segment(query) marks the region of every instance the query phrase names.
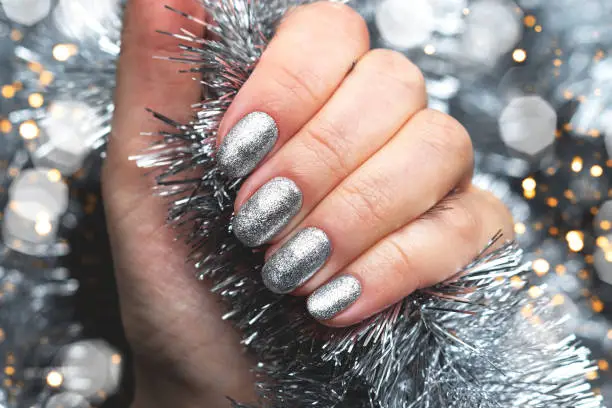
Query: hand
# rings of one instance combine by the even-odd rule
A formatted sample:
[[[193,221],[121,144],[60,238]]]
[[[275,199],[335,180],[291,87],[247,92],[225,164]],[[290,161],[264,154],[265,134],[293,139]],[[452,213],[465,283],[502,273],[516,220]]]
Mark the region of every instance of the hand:
[[[188,121],[192,112],[189,106],[200,99],[200,89],[190,75],[179,74],[177,64],[152,59],[156,56],[175,54],[178,41],[155,32],[161,30],[176,32],[183,27],[197,33],[202,28],[163,8],[165,4],[203,18],[202,8],[192,0],[129,0],[126,11],[122,53],[120,58],[116,96],[116,113],[104,171],[103,185],[105,204],[120,297],[123,324],[132,347],[135,361],[136,394],[133,408],[212,408],[229,406],[227,395],[241,401],[253,401],[253,380],[250,374],[251,362],[246,358],[238,335],[228,323],[221,320],[223,310],[217,299],[195,279],[195,272],[186,261],[188,249],[174,240],[174,232],[166,226],[167,203],[152,195],[153,180],[138,169],[127,157],[140,153],[151,142],[139,132],[162,130],[161,124],[145,111],[145,106],[177,119]]]
[[[426,108],[427,102],[424,79],[419,69],[399,53],[387,50],[369,50],[368,32],[362,17],[344,5],[322,2],[298,9],[287,17],[224,118],[219,134],[223,136],[216,159],[230,177],[248,176],[237,197],[233,227],[236,236],[249,247],[271,244],[262,273],[264,282],[274,292],[309,296],[307,303],[310,314],[332,326],[352,325],[395,303],[416,290],[448,278],[472,260],[500,228],[509,240],[512,236],[512,219],[505,207],[493,196],[472,186],[473,152],[470,138],[465,129],[452,117]]]
[[[253,74],[237,96],[220,126],[219,163],[230,176],[248,176],[236,201],[237,214],[232,226],[237,236],[248,246],[270,245],[263,279],[273,291],[309,296],[309,311],[330,326],[356,323],[420,288],[440,281],[470,261],[500,228],[511,238],[512,220],[501,203],[471,185],[472,151],[469,137],[458,123],[444,114],[427,110],[423,78],[418,69],[399,53],[370,49],[366,23],[346,5],[319,3],[299,8],[285,19]],[[165,202],[151,196],[152,182],[126,159],[148,145],[138,132],[159,130],[161,125],[143,111],[147,106],[177,120],[189,120],[189,105],[199,100],[200,88],[188,75],[179,75],[174,64],[151,60],[153,56],[176,51],[176,41],[154,33],[157,28],[175,33],[184,26],[193,32],[199,29],[160,7],[158,0],[131,0],[128,5],[117,93],[117,112],[103,183],[125,327],[135,353],[137,389],[135,406],[158,407],[227,406],[224,395],[240,400],[251,399],[252,381],[248,371],[249,361],[242,355],[238,335],[220,319],[222,310],[216,299],[196,283],[185,262],[187,248],[173,241],[173,233],[165,225]],[[198,6],[189,0],[172,0],[168,5],[198,15]]]

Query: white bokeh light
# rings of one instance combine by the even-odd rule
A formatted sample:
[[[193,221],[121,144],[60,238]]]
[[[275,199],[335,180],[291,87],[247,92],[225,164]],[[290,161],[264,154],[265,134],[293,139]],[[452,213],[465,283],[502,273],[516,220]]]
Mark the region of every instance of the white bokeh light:
[[[118,18],[120,7],[120,0],[60,0],[53,13],[53,18],[59,30],[66,35],[75,39],[81,39],[94,33],[103,34],[110,20]]]
[[[100,395],[112,395],[118,390],[121,378],[122,359],[116,350],[103,340],[84,340],[66,346],[59,352],[57,363],[57,370],[63,377],[62,389],[84,396],[91,401],[97,401]]]
[[[376,14],[376,24],[380,32],[382,38],[393,47],[401,49],[406,49],[419,46],[425,44],[431,37],[436,25],[434,10],[431,0],[385,0],[378,7]]]
[[[51,169],[29,169],[22,172],[13,183],[9,191],[9,202],[5,209],[2,234],[5,245],[14,250],[27,253],[32,252],[30,247],[38,245],[48,245],[55,242],[60,217],[66,210],[68,206],[68,189],[57,170]]]
[[[436,18],[436,31],[446,35],[460,34],[464,27],[464,12],[468,5],[468,0],[429,0],[432,5]]]
[[[82,396],[78,394],[65,392],[54,395],[48,399],[43,408],[90,408],[91,406],[87,400]]]
[[[73,174],[82,167],[84,160],[91,151],[93,143],[98,137],[101,128],[97,111],[83,102],[73,101],[64,101],[58,100],[49,105],[47,117],[40,122],[40,135],[37,141],[37,148],[33,155],[33,160],[36,166],[56,168],[63,174],[68,176]]]
[[[539,96],[523,96],[513,98],[507,106],[503,110],[499,119],[499,127],[501,134],[501,138],[508,147],[520,153],[533,157],[544,151],[548,147],[552,146],[555,140],[555,134],[557,122],[557,116],[556,112],[550,104]]]
[[[7,17],[14,22],[28,26],[31,26],[39,22],[49,15],[51,8],[52,0],[1,0],[0,2]]]
[[[501,56],[508,52],[521,40],[523,31],[522,22],[522,16],[517,10],[516,5],[509,1],[495,0],[480,0],[471,4],[466,21],[466,30],[462,39],[463,54],[476,62],[482,63],[489,67],[493,66]]]

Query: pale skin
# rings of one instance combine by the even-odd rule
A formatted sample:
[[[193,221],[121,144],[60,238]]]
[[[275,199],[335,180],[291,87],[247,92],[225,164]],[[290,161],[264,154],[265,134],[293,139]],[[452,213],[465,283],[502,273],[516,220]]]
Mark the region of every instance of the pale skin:
[[[512,238],[512,218],[499,200],[471,185],[473,153],[469,136],[459,123],[447,115],[427,109],[423,75],[406,57],[392,51],[370,50],[367,28],[360,16],[346,6],[322,2],[300,8],[287,16],[253,74],[237,96],[219,128],[220,139],[244,116],[257,110],[270,114],[278,124],[279,138],[273,150],[245,181],[235,204],[237,210],[263,184],[277,176],[292,178],[303,192],[304,203],[300,212],[267,250],[268,256],[300,228],[314,226],[325,230],[333,244],[333,253],[320,272],[289,296],[306,296],[338,274],[350,274],[360,280],[363,294],[351,307],[322,325],[345,326],[359,322],[417,290],[447,278],[472,259],[500,228],[507,239]],[[103,178],[104,195],[125,329],[135,354],[137,387],[134,407],[218,407],[229,407],[225,395],[241,401],[253,401],[251,362],[240,346],[238,333],[220,318],[224,306],[194,279],[193,268],[185,263],[186,249],[165,225],[166,203],[150,194],[153,182],[127,158],[140,152],[149,142],[138,133],[159,130],[161,125],[145,111],[145,106],[178,120],[190,119],[190,105],[198,101],[200,90],[191,76],[177,73],[177,65],[152,58],[176,52],[176,41],[154,30],[177,32],[182,27],[201,33],[201,28],[162,8],[163,3],[205,19],[201,7],[191,0],[130,0],[127,9],[116,97],[117,110]]]

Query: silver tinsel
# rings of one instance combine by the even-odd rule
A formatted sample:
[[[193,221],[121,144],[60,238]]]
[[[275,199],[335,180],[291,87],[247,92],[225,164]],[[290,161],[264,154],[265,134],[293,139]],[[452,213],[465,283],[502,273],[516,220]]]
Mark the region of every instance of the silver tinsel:
[[[186,64],[187,71],[202,73],[206,99],[198,105],[192,123],[178,123],[160,113],[153,114],[176,130],[161,133],[148,151],[134,158],[140,167],[157,170],[157,194],[170,200],[169,222],[192,248],[191,259],[197,266],[198,278],[212,280],[213,290],[226,300],[229,309],[223,318],[231,321],[243,332],[243,342],[257,358],[257,390],[263,407],[313,406],[330,407],[401,407],[405,408],[446,407],[466,408],[481,407],[601,407],[601,399],[593,395],[585,376],[596,368],[589,360],[587,350],[579,345],[574,336],[565,334],[563,315],[546,296],[533,296],[527,288],[529,264],[521,263],[522,251],[512,242],[496,250],[485,248],[482,254],[456,276],[432,288],[418,292],[359,326],[346,329],[328,329],[311,320],[304,311],[303,299],[274,295],[260,281],[261,257],[240,245],[228,230],[235,196],[241,182],[226,181],[216,167],[214,153],[217,128],[224,113],[253,69],[276,25],[294,1],[272,0],[199,0],[216,22],[206,27],[214,40],[196,37],[186,32],[173,34],[181,43],[181,54],[170,59]],[[187,177],[194,168],[203,176],[196,180]],[[504,237],[495,236],[492,245]]]

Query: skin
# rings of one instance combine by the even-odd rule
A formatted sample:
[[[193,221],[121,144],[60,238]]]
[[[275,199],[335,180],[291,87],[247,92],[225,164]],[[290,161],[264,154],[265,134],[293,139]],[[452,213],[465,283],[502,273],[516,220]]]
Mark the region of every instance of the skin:
[[[469,136],[458,122],[444,114],[426,109],[426,95],[422,73],[399,53],[382,50],[370,51],[367,28],[360,16],[343,4],[318,3],[297,9],[285,19],[254,72],[224,117],[218,134],[225,135],[243,116],[254,111],[265,111],[277,121],[280,134],[275,148],[245,182],[236,202],[236,210],[265,182],[277,176],[291,177],[304,192],[304,206],[299,214],[268,248],[268,256],[300,228],[313,226],[324,229],[335,247],[325,267],[292,295],[306,296],[337,274],[351,274],[360,280],[364,292],[354,305],[325,324],[343,327],[360,321],[417,290],[441,281],[469,262],[500,228],[509,240],[512,236],[512,218],[499,200],[471,185],[473,152]],[[164,9],[158,0],[130,0],[127,7],[122,52],[119,65],[116,114],[104,172],[103,187],[124,325],[135,355],[137,388],[134,407],[201,407],[228,407],[226,395],[241,401],[253,401],[251,366],[232,327],[220,319],[223,309],[217,298],[194,280],[192,267],[185,263],[186,249],[165,225],[166,203],[150,194],[154,183],[127,158],[140,152],[150,142],[138,133],[160,130],[161,125],[144,110],[146,106],[180,121],[190,118],[190,105],[198,101],[200,89],[189,75],[178,75],[176,65],[152,57],[176,53],[176,40],[154,33],[158,29],[175,33],[182,27],[197,33],[201,28]],[[193,0],[164,0],[166,4],[204,19],[202,10]]]

